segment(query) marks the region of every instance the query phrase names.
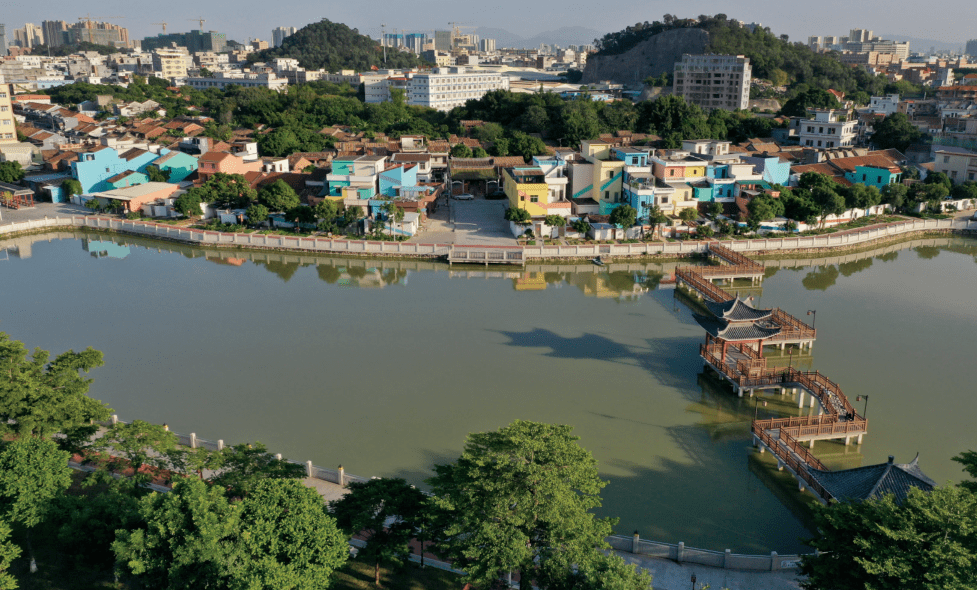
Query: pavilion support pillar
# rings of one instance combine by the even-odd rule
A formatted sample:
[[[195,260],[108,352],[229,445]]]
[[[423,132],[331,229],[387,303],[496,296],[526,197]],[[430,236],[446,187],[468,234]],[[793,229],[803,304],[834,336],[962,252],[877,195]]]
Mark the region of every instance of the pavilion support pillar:
[[[759,440],[757,436],[755,435],[753,435],[753,445],[754,447],[758,447],[759,445]]]
[[[860,445],[862,444],[864,434],[859,434],[857,437],[857,444]]]
[[[780,460],[778,459],[777,463],[777,467],[778,471],[783,471],[784,465],[784,463]]]
[[[808,395],[810,395],[810,402],[809,406],[810,408],[814,408],[817,400],[817,397],[812,393]]]
[[[850,436],[846,436],[844,440],[845,440],[845,446],[850,446],[851,442],[851,438]]]
[[[804,400],[804,390],[800,388],[799,392],[798,401],[798,408],[803,408]]]
[[[798,477],[798,485],[799,491],[804,492],[805,490],[805,486],[803,480]]]
[[[760,444],[759,450],[760,454],[764,454],[766,449],[765,450],[765,446],[761,445]]]
[[[783,342],[781,342],[779,346],[779,347],[781,351],[785,350],[785,343]]]
[[[738,397],[741,398],[743,397],[744,391],[742,387],[739,387],[738,390]]]
[[[815,444],[815,440],[813,439],[812,438],[809,442],[809,448],[813,449]]]
[[[751,399],[752,398],[754,394],[754,390],[753,389],[749,389],[751,390],[748,390],[748,395]]]

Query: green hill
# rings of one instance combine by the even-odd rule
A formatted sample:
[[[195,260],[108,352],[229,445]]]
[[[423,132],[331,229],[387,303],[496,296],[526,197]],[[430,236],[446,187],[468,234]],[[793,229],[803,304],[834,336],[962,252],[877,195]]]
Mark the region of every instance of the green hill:
[[[384,62],[382,49],[378,42],[341,23],[335,23],[323,18],[322,21],[307,25],[292,35],[285,38],[281,47],[268,49],[251,55],[248,59],[253,62],[261,62],[281,57],[298,59],[301,67],[308,69],[318,69],[323,68],[331,72],[347,69],[359,71],[369,70],[373,67],[398,69],[429,65],[414,54],[404,52],[394,49],[388,49],[386,62]]]
[[[802,92],[809,88],[831,88],[848,93],[862,91],[874,96],[885,91],[886,83],[884,78],[871,75],[863,68],[852,67],[841,62],[835,53],[816,53],[802,43],[791,43],[786,35],[777,36],[768,29],[759,27],[752,31],[741,26],[738,21],[729,19],[723,13],[712,16],[701,15],[697,18],[682,19],[666,14],[662,21],[640,23],[596,40],[598,51],[594,57],[621,55],[654,36],[676,29],[701,29],[709,34],[707,52],[719,54],[740,54],[750,58],[754,77],[772,80]]]

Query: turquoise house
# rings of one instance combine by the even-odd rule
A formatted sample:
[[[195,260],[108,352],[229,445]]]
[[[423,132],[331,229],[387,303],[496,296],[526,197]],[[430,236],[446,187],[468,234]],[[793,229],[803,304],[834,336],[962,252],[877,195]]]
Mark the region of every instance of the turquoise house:
[[[902,171],[898,167],[888,168],[869,166],[856,166],[854,172],[849,172],[845,174],[845,179],[851,182],[868,186],[873,186],[880,190],[890,184],[894,184],[901,181],[901,175]]]
[[[418,166],[411,164],[407,164],[390,168],[380,173],[379,178],[379,195],[390,197],[396,197],[400,195],[400,188],[417,187],[417,174]]]
[[[744,157],[743,161],[754,165],[755,170],[763,177],[761,178],[771,184],[775,184],[787,186],[790,176],[791,166],[791,162],[782,162],[778,157]]]
[[[110,178],[105,181],[111,189],[117,189],[130,187],[147,183],[149,179],[148,175],[137,171],[126,171]]]
[[[169,175],[168,182],[176,184],[183,181],[191,174],[198,169],[197,157],[178,151],[174,151],[163,149],[160,157],[151,163],[162,171],[169,171]]]

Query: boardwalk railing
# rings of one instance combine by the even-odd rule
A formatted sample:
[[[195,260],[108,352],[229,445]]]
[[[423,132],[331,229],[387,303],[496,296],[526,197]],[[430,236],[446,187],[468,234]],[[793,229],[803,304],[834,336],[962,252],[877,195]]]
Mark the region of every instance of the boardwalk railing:
[[[816,339],[816,330],[811,326],[807,324],[779,308],[774,308],[771,319],[781,327],[781,333],[772,340],[783,339]]]
[[[731,265],[749,267],[763,272],[763,265],[741,254],[723,246],[716,242],[709,243],[709,253],[714,255]]]
[[[94,216],[70,216],[49,218],[0,225],[0,235],[56,228],[86,228],[108,230],[187,243],[261,249],[267,248],[356,255],[445,257],[451,245],[401,242],[382,242],[252,233],[227,233],[185,228],[160,223]],[[882,227],[837,235],[723,241],[721,247],[736,253],[847,247],[908,233],[940,230],[977,231],[977,220],[915,220],[892,224]],[[523,259],[586,259],[600,256],[625,257],[683,255],[707,252],[710,243],[699,241],[679,241],[624,244],[595,244],[522,247]]]
[[[833,497],[808,471],[808,466],[821,470],[826,470],[823,464],[806,449],[782,430],[779,433],[779,440],[775,440],[767,431],[760,429],[755,422],[752,428],[753,432],[777,458],[807,484],[815,494],[825,501],[829,500]],[[796,455],[790,451],[796,451]]]

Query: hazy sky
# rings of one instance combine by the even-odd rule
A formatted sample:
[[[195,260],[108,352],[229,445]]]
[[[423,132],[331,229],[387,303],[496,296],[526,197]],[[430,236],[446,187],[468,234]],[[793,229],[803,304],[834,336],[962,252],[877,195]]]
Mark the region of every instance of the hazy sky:
[[[634,3],[602,1],[530,2],[518,0],[475,1],[415,0],[392,2],[347,2],[300,0],[278,1],[239,0],[234,2],[175,0],[160,3],[143,0],[94,0],[72,7],[55,3],[0,0],[0,22],[7,25],[9,41],[12,30],[30,21],[39,25],[42,20],[75,21],[84,7],[93,17],[122,16],[108,21],[126,26],[135,39],[162,32],[153,22],[168,21],[168,32],[196,29],[195,16],[207,19],[203,28],[227,33],[229,38],[244,41],[250,38],[271,39],[271,29],[277,26],[300,26],[324,18],[347,24],[377,38],[381,22],[395,28],[421,31],[446,28],[449,21],[504,29],[523,36],[567,26],[583,26],[609,33],[636,22],[657,20],[667,12],[683,17],[720,13],[748,22],[759,21],[779,34],[787,34],[797,41],[811,35],[846,35],[851,28],[866,28],[882,33],[907,35],[956,43],[977,37],[977,3],[972,0],[945,0],[925,5],[909,0],[876,1],[824,0],[817,2],[789,2],[766,0],[688,0],[683,2],[647,1]]]

